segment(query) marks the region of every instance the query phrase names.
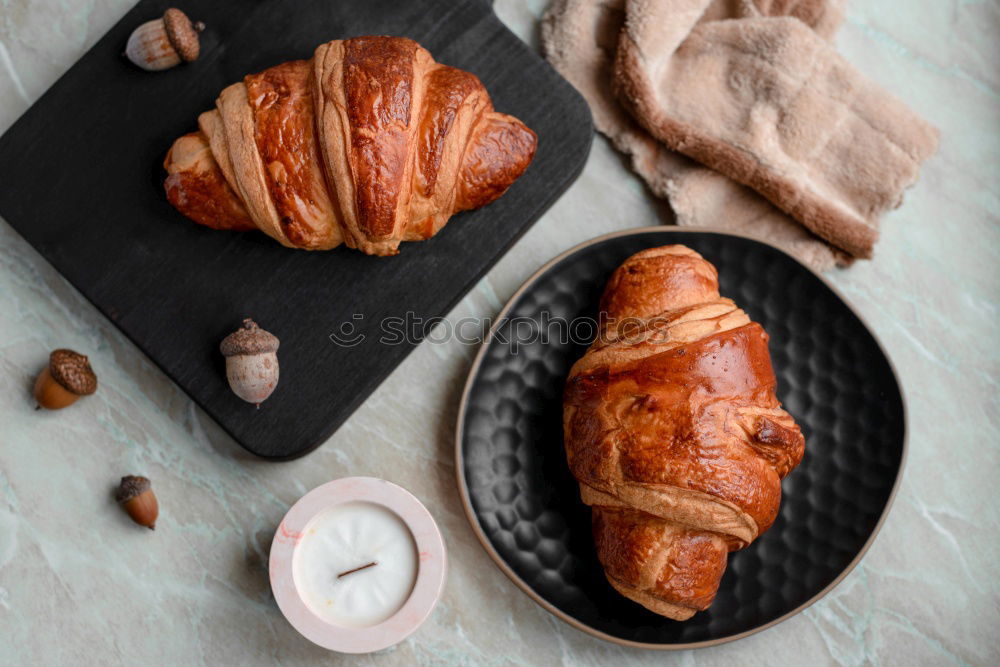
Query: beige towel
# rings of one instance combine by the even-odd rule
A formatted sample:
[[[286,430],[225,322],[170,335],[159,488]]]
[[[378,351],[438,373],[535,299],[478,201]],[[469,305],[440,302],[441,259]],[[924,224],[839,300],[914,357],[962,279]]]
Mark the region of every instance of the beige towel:
[[[619,36],[625,20],[625,0],[553,0],[542,22],[543,45],[546,56],[556,69],[578,89],[590,105],[596,128],[610,139],[618,150],[631,156],[633,168],[647,183],[654,194],[668,199],[680,226],[709,226],[746,234],[772,242],[817,270],[822,270],[849,263],[849,256],[825,243],[754,191],[668,148],[653,138],[629,116],[612,96],[612,69]],[[756,0],[765,13],[785,13],[797,15],[825,36],[833,35],[842,17],[841,4],[821,0],[795,1]],[[737,18],[752,10],[741,0],[715,2],[705,19]]]
[[[744,19],[714,20],[719,0],[627,0],[625,28],[618,42],[614,79],[618,97],[646,129],[665,144],[756,190],[819,236],[857,257],[870,257],[878,235],[878,217],[901,203],[903,191],[915,182],[920,164],[936,150],[938,132],[899,101],[863,76],[836,53],[832,46],[796,17],[768,16],[748,0],[735,0],[751,11]],[[794,7],[794,1],[769,3]]]

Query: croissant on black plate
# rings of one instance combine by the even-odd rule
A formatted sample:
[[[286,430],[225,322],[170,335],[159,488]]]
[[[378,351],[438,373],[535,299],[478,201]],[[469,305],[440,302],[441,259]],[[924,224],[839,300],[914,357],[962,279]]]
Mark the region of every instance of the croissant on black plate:
[[[709,607],[716,594],[730,551],[745,547],[769,528],[777,516],[781,494],[780,482],[802,459],[805,441],[797,424],[778,402],[765,330],[729,299],[720,297],[716,268],[694,251],[680,244],[645,250],[627,259],[612,276],[603,295],[604,331],[571,370],[564,397],[564,438],[569,467],[580,485],[582,500],[591,507],[596,552],[611,585],[621,593],[658,614],[682,621]]]

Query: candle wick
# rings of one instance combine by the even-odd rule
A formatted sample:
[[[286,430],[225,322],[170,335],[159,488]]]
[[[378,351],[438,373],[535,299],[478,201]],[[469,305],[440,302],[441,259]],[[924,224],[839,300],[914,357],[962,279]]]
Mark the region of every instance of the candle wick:
[[[338,579],[348,575],[377,565],[377,561],[374,561],[347,571],[341,573],[337,575]]]

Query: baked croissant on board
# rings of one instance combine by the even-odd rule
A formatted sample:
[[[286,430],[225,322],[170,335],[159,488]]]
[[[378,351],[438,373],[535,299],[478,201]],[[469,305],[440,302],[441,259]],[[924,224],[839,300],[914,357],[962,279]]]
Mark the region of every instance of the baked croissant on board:
[[[167,198],[176,209],[198,223],[222,230],[260,230],[287,247],[328,250],[342,243],[373,255],[396,255],[400,241],[424,240],[436,234],[454,213],[483,206],[500,197],[531,163],[537,144],[536,134],[515,117],[495,112],[487,91],[474,74],[436,63],[428,51],[410,39],[391,37],[358,37],[319,45],[311,60],[290,61],[249,76],[223,90],[214,108],[198,118],[199,131],[177,138],[165,159]]]
[[[564,398],[564,438],[569,467],[580,485],[582,501],[591,506],[596,551],[610,584],[624,596],[669,619],[684,620],[711,605],[726,567],[728,552],[745,547],[770,527],[778,514],[782,479],[801,462],[805,447],[801,430],[775,397],[776,384],[763,328],[718,291],[718,275],[714,266],[686,246],[674,245],[645,250],[630,257],[613,273],[601,300],[602,333],[570,371]]]

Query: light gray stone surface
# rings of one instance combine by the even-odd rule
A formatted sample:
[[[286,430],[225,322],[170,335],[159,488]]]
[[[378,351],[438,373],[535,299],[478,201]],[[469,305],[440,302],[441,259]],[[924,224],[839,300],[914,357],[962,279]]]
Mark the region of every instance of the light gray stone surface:
[[[451,552],[450,580],[442,604],[418,634],[389,652],[357,659],[360,664],[469,663],[605,664],[946,663],[1000,663],[1000,569],[996,562],[999,522],[993,491],[997,475],[1000,278],[1000,98],[1000,4],[992,0],[855,0],[836,43],[847,58],[942,128],[942,145],[901,208],[887,217],[875,260],[829,275],[882,340],[898,368],[909,402],[911,454],[893,512],[866,558],[831,594],[802,614],[762,633],[721,647],[671,655],[628,650],[582,635],[539,609],[497,570],[475,540],[462,513],[454,483],[453,430],[460,389],[476,349],[456,344],[422,344],[320,450],[302,460],[273,465],[246,454],[8,226],[0,228],[0,664],[292,664],[349,661],[308,644],[283,620],[268,592],[266,558],[273,530],[286,509],[309,488],[343,475],[373,475],[396,481],[424,500],[440,523]],[[598,138],[583,176],[453,311],[450,318],[494,315],[522,281],[549,258],[580,242],[609,231],[670,221],[667,206],[652,199],[603,139]],[[5,129],[131,6],[129,0],[0,0],[0,131]],[[51,348],[64,345],[89,353],[102,381],[98,394],[60,413],[34,412],[29,389]],[[122,473],[150,475],[164,510],[156,532],[138,531],[112,503],[108,490]],[[497,11],[514,32],[534,45],[545,0],[497,0]]]

